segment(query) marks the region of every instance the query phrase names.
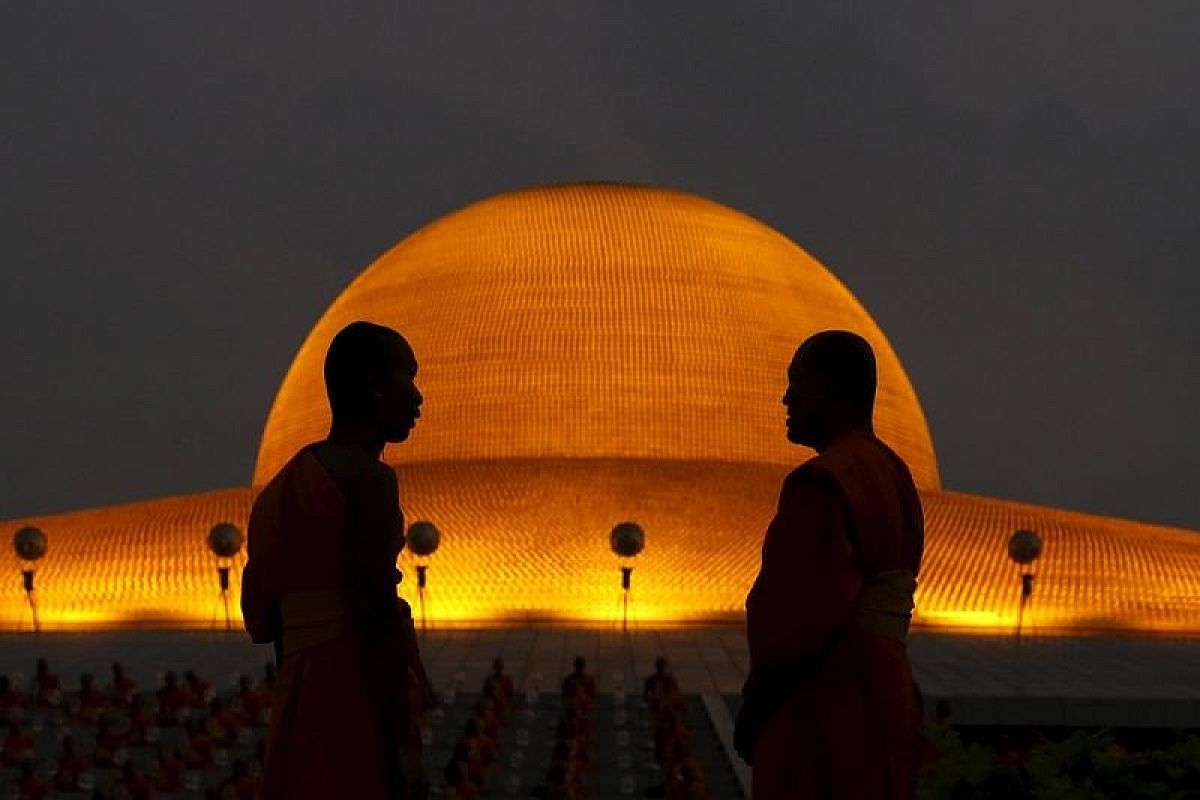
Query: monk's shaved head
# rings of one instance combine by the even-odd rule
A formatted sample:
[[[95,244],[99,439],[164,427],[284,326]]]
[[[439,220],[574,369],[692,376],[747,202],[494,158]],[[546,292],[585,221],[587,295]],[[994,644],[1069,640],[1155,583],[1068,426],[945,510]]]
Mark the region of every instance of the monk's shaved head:
[[[358,413],[371,407],[374,393],[379,385],[386,383],[389,373],[395,366],[398,355],[411,357],[411,349],[401,334],[391,328],[364,321],[357,321],[346,326],[332,340],[324,362],[324,377],[329,400],[334,417]]]
[[[819,379],[831,393],[831,400],[845,403],[850,409],[871,416],[877,387],[876,360],[871,346],[863,337],[848,331],[830,330],[815,334],[801,344],[793,360],[793,366],[801,368]]]

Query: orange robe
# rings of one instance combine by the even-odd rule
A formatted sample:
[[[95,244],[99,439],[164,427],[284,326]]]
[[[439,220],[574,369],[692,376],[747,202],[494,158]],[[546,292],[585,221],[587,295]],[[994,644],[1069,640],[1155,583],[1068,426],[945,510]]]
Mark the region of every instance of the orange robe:
[[[783,484],[777,513],[764,537],[761,572],[747,598],[747,628],[752,669],[751,677],[816,654],[829,642],[828,654],[809,677],[795,685],[785,682],[780,705],[768,719],[752,751],[753,800],[824,798],[840,800],[910,798],[914,795],[922,710],[904,643],[866,631],[858,621],[862,587],[880,573],[906,569],[914,588],[923,550],[923,520],[919,498],[906,465],[873,435],[850,434],[788,475]]]
[[[415,682],[419,699],[429,695],[408,608],[395,594],[395,560],[402,546],[403,519],[397,507],[394,531],[364,531],[374,539],[355,542],[351,508],[337,483],[310,451],[311,446],[300,451],[261,492],[254,505],[248,531],[249,560],[244,571],[242,604],[247,630],[256,644],[274,641],[281,637],[280,600],[286,596],[307,592],[337,593],[351,610],[343,633],[286,655],[275,684],[261,797],[294,800],[343,797],[372,800],[399,796],[401,747],[410,754],[421,745],[414,720],[421,710],[410,703],[409,692]],[[368,593],[375,598],[375,609],[368,618],[358,604]]]

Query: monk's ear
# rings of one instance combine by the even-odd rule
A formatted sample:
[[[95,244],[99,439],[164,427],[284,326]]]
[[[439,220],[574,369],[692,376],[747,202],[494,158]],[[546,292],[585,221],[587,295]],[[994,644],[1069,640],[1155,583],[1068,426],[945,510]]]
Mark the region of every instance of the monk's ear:
[[[379,395],[383,392],[386,382],[384,374],[381,370],[375,369],[369,369],[366,374],[366,386],[368,401],[372,401],[377,400]]]

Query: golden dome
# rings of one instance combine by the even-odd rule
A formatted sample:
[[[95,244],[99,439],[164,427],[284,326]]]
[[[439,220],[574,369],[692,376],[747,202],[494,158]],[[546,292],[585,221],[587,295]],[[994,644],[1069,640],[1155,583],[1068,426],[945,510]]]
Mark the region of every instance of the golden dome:
[[[906,458],[921,489],[927,539],[913,624],[930,629],[1010,633],[1020,613],[1019,569],[1007,557],[1007,538],[1018,528],[1037,530],[1047,543],[1038,567],[1038,596],[1023,617],[1041,633],[1108,630],[1200,633],[1200,537],[1191,532],[940,491],[933,447],[914,392],[883,334],[845,288],[812,258],[776,232],[718,204],[665,190],[611,186],[574,186],[522,192],[484,201],[432,224],[384,255],[342,293],[303,344],[277,396],[262,441],[254,482],[264,482],[303,444],[324,436],[329,421],[322,380],[322,358],[335,331],[354,319],[371,319],[405,332],[423,365],[417,379],[428,401],[413,439],[396,451],[407,521],[433,520],[445,538],[431,562],[427,602],[433,622],[516,624],[542,619],[615,625],[625,611],[609,532],[620,521],[635,520],[646,532],[646,551],[638,556],[629,612],[634,623],[741,621],[744,599],[758,568],[760,548],[785,472],[808,455],[785,442],[781,404],[787,364],[798,342],[818,329],[847,328],[865,335],[876,348],[881,382],[876,411],[876,430]],[[242,488],[8,522],[10,531],[31,524],[46,531],[50,544],[37,574],[41,620],[50,627],[219,624],[224,612],[206,536],[217,522],[245,526],[256,489]],[[16,588],[0,597],[0,623],[27,627],[31,609]],[[20,568],[12,549],[0,557],[0,572]],[[410,574],[415,558],[407,550],[400,560]],[[238,618],[237,578],[230,607]],[[411,580],[400,591],[415,604]]]
[[[264,484],[303,444],[325,437],[329,422],[321,369],[331,337],[347,323],[361,318],[396,328],[410,340],[421,366],[417,381],[426,398],[422,419],[410,440],[387,457],[407,464],[515,459],[647,459],[793,465],[808,455],[785,440],[782,397],[788,363],[799,341],[822,329],[839,328],[859,332],[876,348],[880,382],[875,415],[876,431],[908,462],[919,488],[938,489],[939,479],[933,444],[916,395],[886,337],[848,290],[811,256],[777,232],[738,212],[700,197],[659,189],[616,185],[573,185],[516,192],[485,200],[431,223],[383,255],[347,287],[315,325],[289,368],[267,419],[253,481]]]

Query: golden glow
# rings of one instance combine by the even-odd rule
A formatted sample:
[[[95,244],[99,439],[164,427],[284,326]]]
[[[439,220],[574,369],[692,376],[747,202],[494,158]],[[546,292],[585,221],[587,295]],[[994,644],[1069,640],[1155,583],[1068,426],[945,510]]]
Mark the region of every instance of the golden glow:
[[[401,468],[402,497],[409,521],[433,519],[443,533],[442,547],[429,561],[429,612],[435,624],[564,621],[580,624],[616,624],[620,616],[618,558],[608,550],[608,532],[615,522],[634,518],[647,530],[647,548],[634,564],[631,621],[653,625],[741,620],[743,598],[758,568],[758,549],[786,468],[725,463],[610,459],[527,460],[413,465]],[[1027,526],[1043,534],[1046,550],[1035,566],[1035,591],[1025,616],[1025,630],[1040,633],[1118,631],[1200,633],[1200,537],[1196,533],[945,492],[924,492],[928,541],[914,622],[920,630],[1009,634],[1016,624],[1020,593],[1019,570],[1007,558],[1005,544],[1012,530]],[[253,491],[240,489],[56,516],[10,521],[6,529],[34,523],[46,531],[51,545],[37,577],[43,621],[49,629],[144,625],[217,626],[223,623],[214,557],[206,550],[206,533],[216,520],[245,524]],[[0,619],[8,629],[30,625],[15,558],[10,553],[0,565],[11,577],[0,597]],[[419,615],[409,555],[400,564],[409,577],[401,589]],[[240,559],[235,570],[231,607],[237,619]]]
[[[38,518],[49,526],[47,555],[36,564],[35,588],[40,620],[45,629],[59,629],[135,625],[143,623],[191,625],[225,621],[214,557],[207,548],[207,532],[217,522],[230,520],[244,527],[252,494],[248,489],[236,489]],[[7,550],[0,566],[12,579],[0,595],[0,618],[7,629],[32,629],[30,610],[19,580],[20,562]],[[234,560],[235,575],[244,563],[244,555]],[[237,594],[231,599],[231,611],[237,613]]]
[[[622,610],[617,558],[609,550],[609,531],[616,522],[635,520],[647,531],[646,549],[636,562],[630,611],[634,624],[737,621],[758,565],[761,540],[785,472],[808,455],[785,442],[781,404],[786,366],[798,342],[825,327],[856,330],[873,342],[881,369],[875,428],[906,459],[922,492],[928,530],[915,625],[937,630],[1007,633],[1016,622],[1020,596],[1019,571],[1007,558],[1007,538],[1017,527],[1037,530],[1046,541],[1025,623],[1037,632],[1120,630],[1200,633],[1200,534],[940,491],[934,450],[916,395],[884,335],[848,291],[817,262],[782,236],[748,217],[701,198],[655,189],[591,185],[527,191],[487,200],[431,224],[389,251],[350,285],[316,324],[282,382],[263,435],[254,481],[261,485],[303,444],[324,437],[328,420],[320,367],[329,340],[346,322],[364,318],[393,326],[407,334],[423,366],[417,380],[428,401],[412,441],[386,454],[399,473],[407,520],[431,519],[443,533],[442,547],[430,560],[429,614],[437,624],[565,620],[585,624],[614,624]],[[205,545],[215,522],[246,523],[254,491],[241,488],[76,513],[8,521],[6,531],[36,524],[50,540],[37,574],[41,620],[47,628],[144,625],[220,625],[224,619],[214,558]],[[30,625],[16,557],[9,549],[1,559],[0,621],[11,629]],[[230,609],[238,619],[241,558],[235,560]],[[417,606],[410,581],[401,590]]]
[[[360,274],[331,305],[305,340],[281,385],[264,431],[253,482],[262,485],[304,444],[325,437],[329,420],[322,375],[323,357],[334,334],[351,320],[364,319],[395,327],[408,337],[422,366],[417,381],[427,399],[422,420],[408,443],[388,451],[388,460],[405,463],[522,458],[627,458],[795,464],[806,452],[786,443],[781,403],[787,366],[798,343],[827,327],[852,329],[869,339],[878,354],[880,381],[875,430],[907,460],[920,488],[939,487],[934,448],[916,394],[886,337],[849,291],[808,253],[760,222],[708,200],[667,190],[611,185],[577,185],[504,194],[446,216],[405,239]]]

